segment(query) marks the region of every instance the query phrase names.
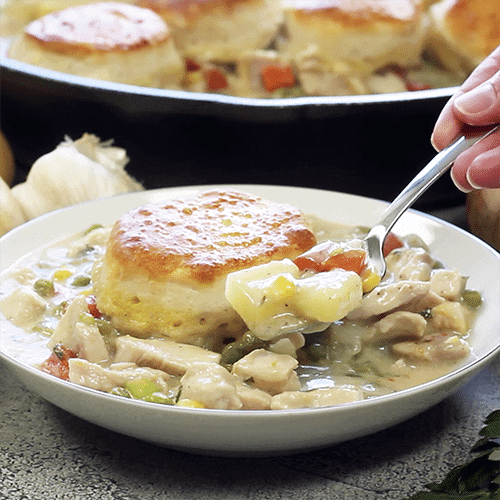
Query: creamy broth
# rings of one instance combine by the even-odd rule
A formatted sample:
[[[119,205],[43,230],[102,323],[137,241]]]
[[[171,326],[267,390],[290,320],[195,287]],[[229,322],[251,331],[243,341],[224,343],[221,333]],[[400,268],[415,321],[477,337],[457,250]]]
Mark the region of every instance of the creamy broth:
[[[228,363],[224,349],[234,342],[240,341],[245,331],[218,331],[213,334],[219,340],[210,344],[223,358],[211,364],[223,365],[229,377],[239,376],[237,394],[244,402],[240,409],[277,409],[307,406],[324,406],[375,397],[414,386],[448,373],[470,355],[467,339],[480,298],[471,291],[472,299],[464,302],[465,280],[451,269],[445,276],[456,281],[460,289],[442,291],[447,298],[439,297],[419,310],[414,301],[407,301],[400,307],[375,314],[355,314],[334,323],[322,332],[302,337],[304,345],[294,336],[286,336],[284,351],[279,341],[259,342],[241,357],[258,352],[281,356],[278,360],[299,364],[292,369],[301,387],[294,387],[291,377],[279,387],[263,390],[254,377],[240,378],[244,367],[239,360]],[[48,347],[51,336],[72,303],[84,297],[92,297],[92,268],[104,255],[110,229],[96,226],[83,235],[77,235],[24,258],[2,276],[0,291],[0,310],[9,322],[8,328],[2,327],[2,350],[20,362],[39,367],[51,355],[52,349]],[[186,390],[186,374],[172,370],[163,377],[156,362],[135,364],[130,360],[116,368],[117,343],[134,339],[117,331],[105,317],[97,319],[89,313],[90,307],[75,316],[75,321],[97,325],[102,344],[110,356],[94,364],[103,369],[143,369],[141,378],[149,378],[148,369],[158,388],[168,399],[169,404],[180,404],[209,407],[182,393]],[[431,257],[418,238],[408,238],[405,247],[394,250],[390,258],[388,283],[397,282],[396,275],[410,272],[400,262],[407,254],[410,262],[420,259],[415,265],[416,272],[428,267],[432,275],[446,269]],[[318,240],[347,241],[365,236],[366,229],[358,227],[346,227],[309,216],[309,222]],[[310,394],[338,387],[339,394],[324,393],[317,399],[296,400],[291,393]],[[193,341],[196,356],[200,356],[200,362],[206,364],[201,352],[207,343]],[[247,403],[242,394],[249,389],[255,390],[249,400],[262,395],[258,402]],[[396,325],[381,326],[380,320],[384,318],[389,322],[393,312]],[[399,331],[401,322],[408,322],[408,330]],[[13,312],[14,304],[22,304],[21,311]],[[214,381],[227,376],[217,372]],[[86,358],[82,350],[77,358]],[[290,344],[295,345],[294,352],[290,352]],[[436,290],[443,285],[433,283]],[[414,323],[421,330],[416,333]]]

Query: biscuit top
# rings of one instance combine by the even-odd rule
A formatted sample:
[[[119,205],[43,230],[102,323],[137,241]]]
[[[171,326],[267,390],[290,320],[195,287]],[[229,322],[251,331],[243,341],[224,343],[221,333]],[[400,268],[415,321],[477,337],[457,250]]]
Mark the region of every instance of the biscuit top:
[[[170,201],[163,204],[151,204],[129,211],[116,222],[112,231],[106,254],[106,259],[116,259],[121,266],[132,272],[148,271],[152,279],[160,280],[173,278],[208,284],[232,271],[287,257],[293,258],[316,244],[316,237],[309,229],[301,212],[296,207],[268,201],[255,196],[233,191],[212,191],[190,199]]]
[[[51,13],[29,24],[25,29],[25,33],[54,51],[63,52],[70,51],[74,54],[78,50],[84,53],[99,51],[128,50],[139,48],[148,45],[153,45],[164,40],[169,37],[169,31],[164,21],[154,12],[131,5],[109,2],[74,7]]]
[[[286,9],[295,10],[298,17],[305,18],[309,16],[327,18],[340,24],[345,28],[358,29],[370,27],[375,23],[388,23],[394,25],[405,25],[418,19],[422,10],[421,3],[417,0],[286,0]]]
[[[458,0],[449,3],[451,4],[445,19],[445,24],[448,30],[462,43],[463,49],[469,51],[476,56],[485,57],[493,51],[500,43],[500,5],[498,0]]]
[[[219,8],[223,8],[230,11],[235,4],[242,3],[249,3],[251,0],[138,0],[137,5],[154,10],[159,13],[174,12],[181,14],[187,17],[195,17],[203,13]]]

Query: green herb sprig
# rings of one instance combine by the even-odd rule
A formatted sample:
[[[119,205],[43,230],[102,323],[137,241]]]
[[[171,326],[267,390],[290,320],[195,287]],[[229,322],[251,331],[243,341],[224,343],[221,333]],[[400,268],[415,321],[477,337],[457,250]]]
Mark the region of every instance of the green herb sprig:
[[[480,430],[479,435],[483,436],[472,447],[471,452],[477,454],[474,459],[462,465],[453,468],[440,483],[431,483],[425,486],[429,491],[419,492],[403,500],[500,500],[500,445],[496,440],[500,438],[500,410],[496,410],[487,416],[484,422],[485,426]]]

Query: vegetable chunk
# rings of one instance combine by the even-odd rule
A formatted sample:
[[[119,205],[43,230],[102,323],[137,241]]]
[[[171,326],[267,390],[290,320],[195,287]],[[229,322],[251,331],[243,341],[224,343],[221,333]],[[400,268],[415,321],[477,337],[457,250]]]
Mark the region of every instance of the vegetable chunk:
[[[340,319],[360,305],[363,291],[362,281],[357,272],[335,269],[301,277],[299,269],[292,261],[286,259],[281,261],[273,262],[229,274],[226,283],[226,297],[232,306],[238,313],[251,331],[261,340],[268,340],[298,331],[322,331],[331,323]]]

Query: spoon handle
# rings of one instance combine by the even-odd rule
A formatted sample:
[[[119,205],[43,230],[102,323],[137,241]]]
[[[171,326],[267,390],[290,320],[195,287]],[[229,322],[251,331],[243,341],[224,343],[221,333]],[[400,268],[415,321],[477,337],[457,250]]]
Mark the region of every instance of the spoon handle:
[[[472,135],[462,136],[449,146],[436,155],[417,175],[396,198],[383,213],[379,225],[383,225],[387,233],[390,230],[405,210],[415,202],[420,197],[422,193],[447,171],[458,156],[474,144],[500,128],[498,125],[485,132]]]

